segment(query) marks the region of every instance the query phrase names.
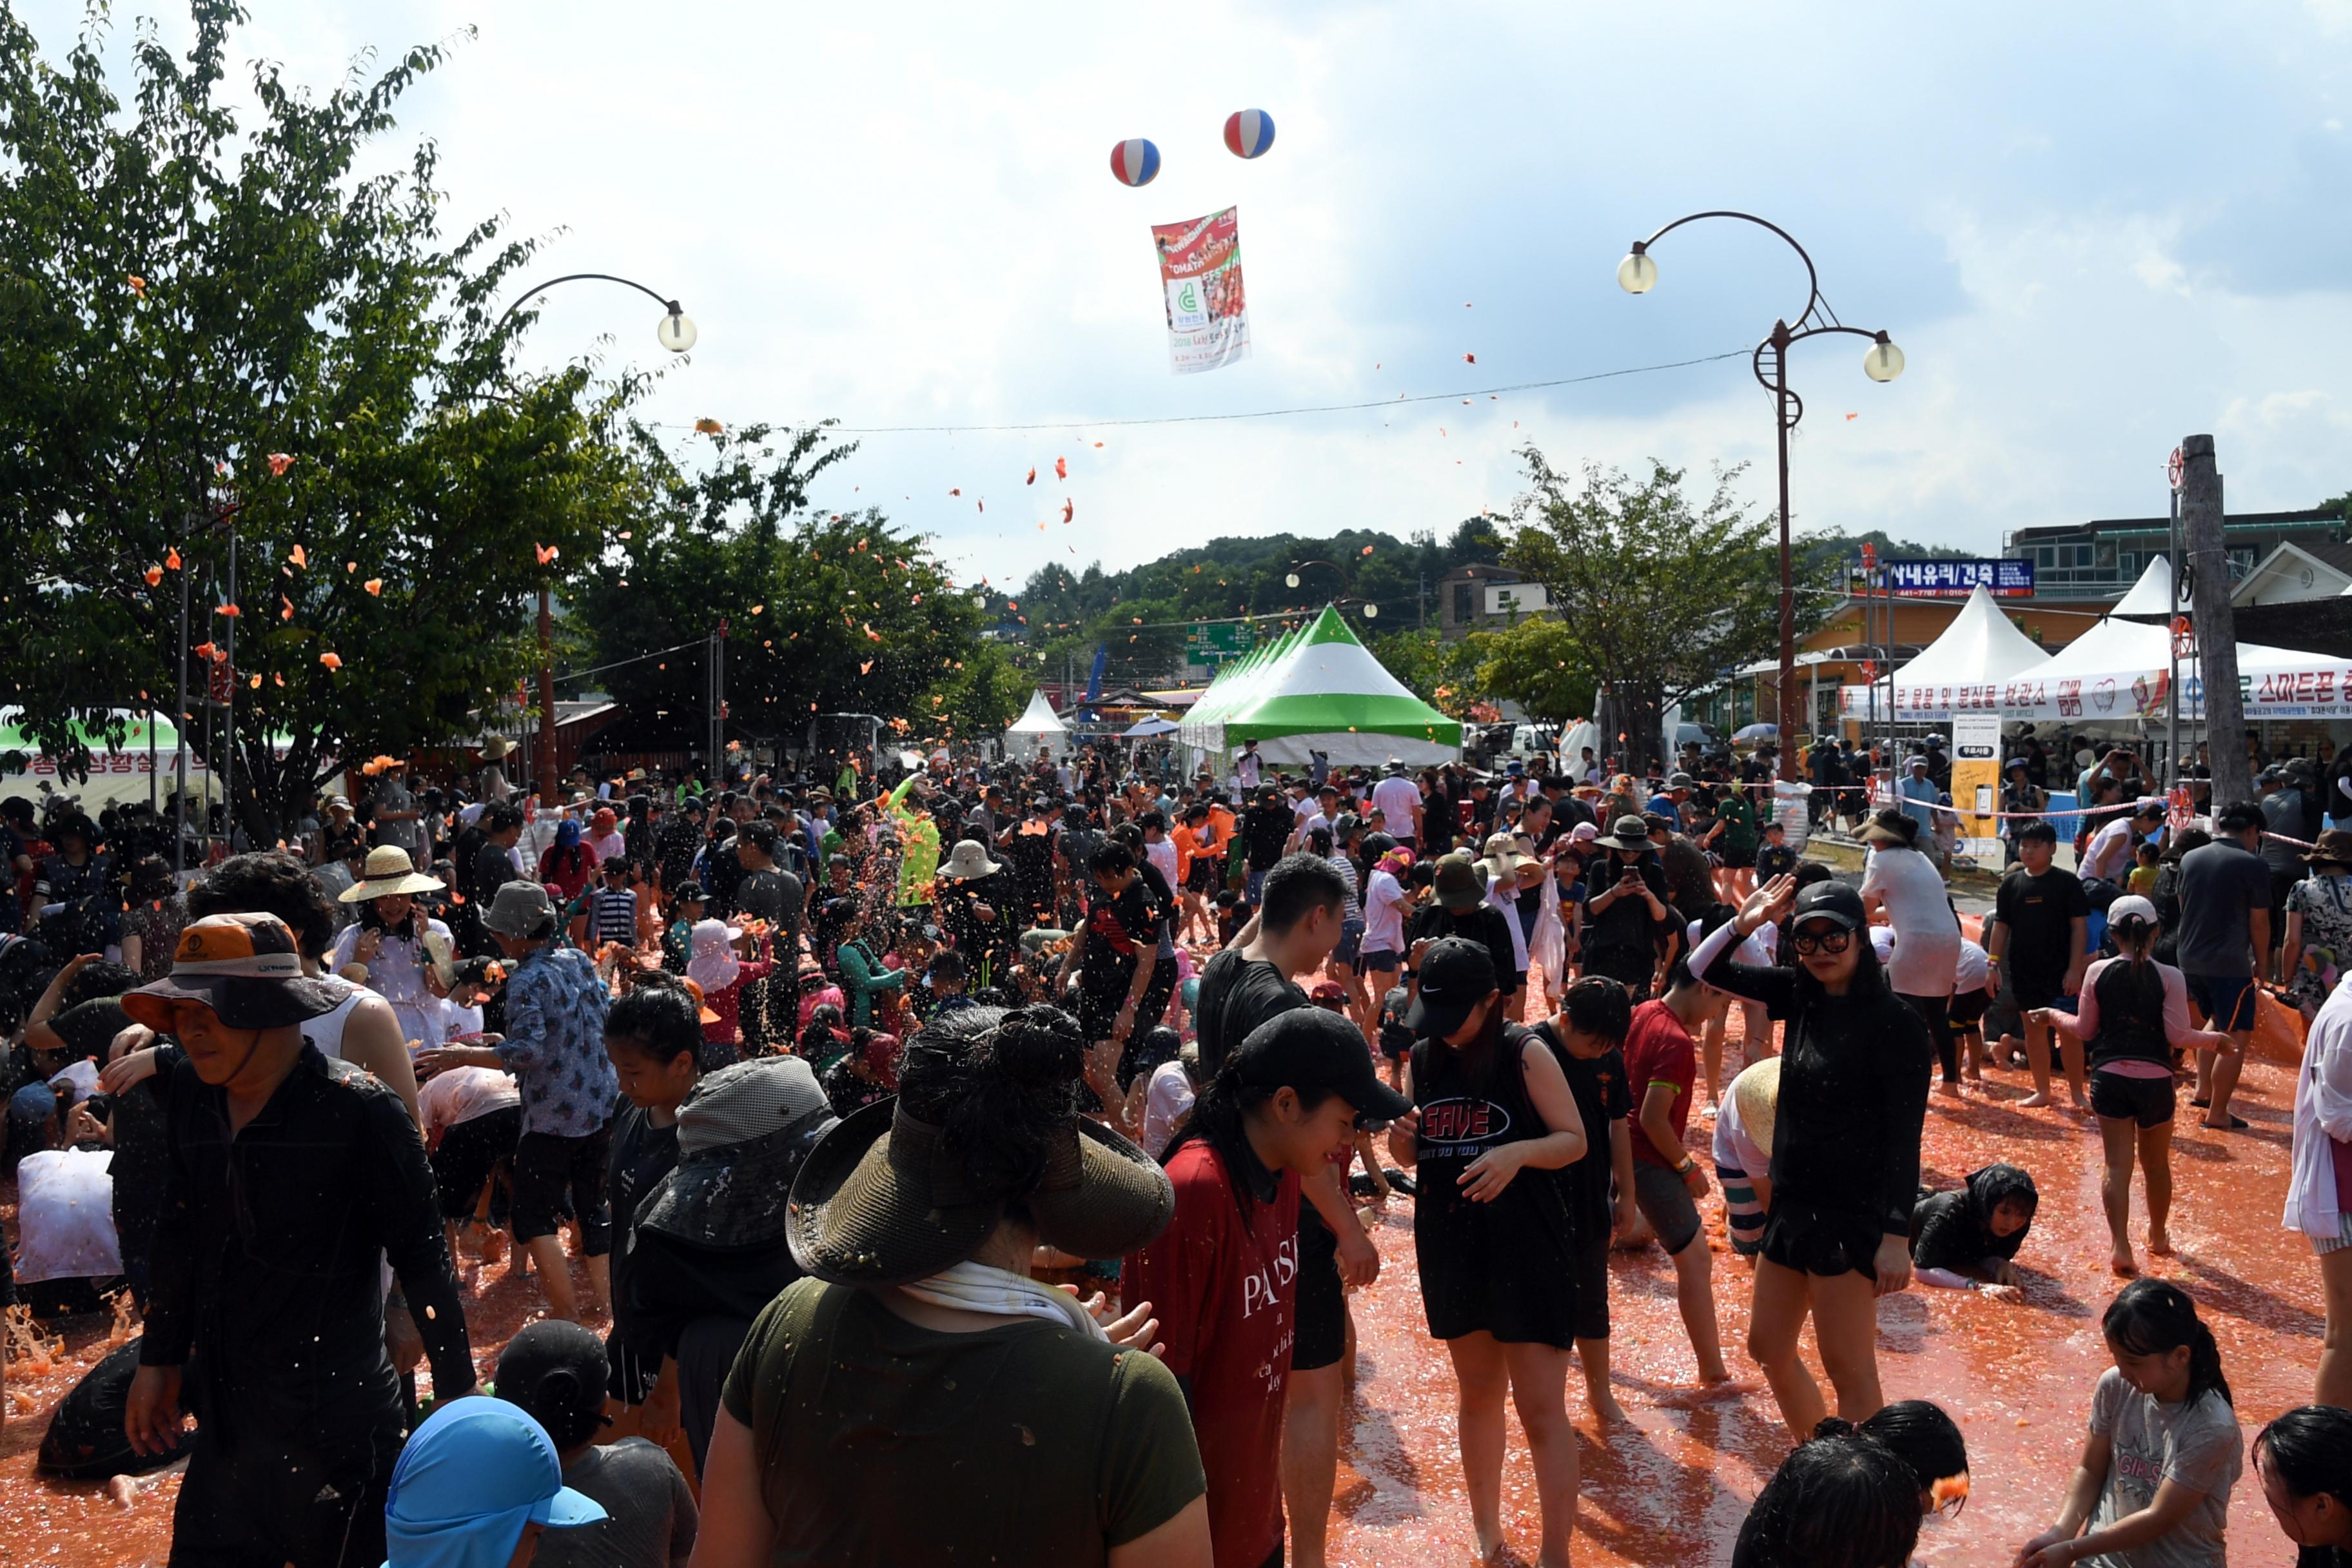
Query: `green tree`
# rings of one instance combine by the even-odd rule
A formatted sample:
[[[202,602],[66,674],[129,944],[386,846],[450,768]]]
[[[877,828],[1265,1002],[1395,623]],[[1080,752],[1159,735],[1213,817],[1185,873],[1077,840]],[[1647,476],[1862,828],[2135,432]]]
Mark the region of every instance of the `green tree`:
[[[593,385],[584,367],[518,385],[506,369],[518,330],[494,312],[531,246],[504,237],[494,219],[446,237],[432,145],[382,175],[355,172],[408,88],[444,60],[443,47],[417,47],[379,75],[355,69],[324,96],[300,89],[266,62],[253,70],[259,122],[247,129],[222,99],[236,0],[192,0],[195,41],[182,60],[143,24],[132,50],[136,93],[122,104],[101,68],[107,11],[94,5],[74,48],[53,65],[13,12],[0,7],[0,571],[19,588],[0,600],[0,692],[44,748],[72,764],[88,761],[73,721],[119,740],[117,710],[171,706],[185,592],[198,701],[209,684],[233,696],[239,814],[264,840],[346,757],[459,741],[529,662],[531,594],[543,575],[585,564],[640,497],[636,468],[609,435],[641,380]],[[235,597],[226,593],[232,536],[238,563]],[[207,726],[183,722],[201,751]]]
[[[830,443],[822,424],[782,435],[759,425],[709,435],[713,456],[689,472],[641,431],[638,453],[655,494],[625,539],[616,539],[582,583],[572,613],[586,632],[597,682],[638,717],[698,738],[706,710],[703,636],[725,626],[730,730],[739,737],[794,742],[814,711],[862,711],[904,721],[908,741],[953,737],[1004,724],[1002,659],[977,659],[982,612],[970,589],[958,587],[922,536],[895,530],[878,510],[819,515],[807,510],[813,479],[856,448]]]
[[[1477,672],[1478,654],[1469,639],[1447,641],[1434,629],[1398,631],[1369,639],[1367,646],[1389,672],[1415,695],[1452,718],[1466,720],[1482,699]]]
[[[1523,448],[1531,488],[1516,504],[1503,563],[1547,588],[1559,631],[1528,635],[1528,643],[1546,643],[1561,667],[1590,671],[1610,701],[1612,726],[1633,737],[1659,736],[1664,709],[1717,684],[1729,670],[1769,655],[1777,646],[1779,608],[1778,531],[1769,518],[1747,514],[1729,496],[1730,473],[1719,473],[1713,492],[1695,500],[1684,488],[1685,472],[1654,462],[1644,479],[1588,463],[1579,483],[1553,470],[1538,448]]]
[[[1519,705],[1535,720],[1563,723],[1592,715],[1599,683],[1574,633],[1559,618],[1532,616],[1497,631],[1475,633],[1461,640],[1467,657],[1475,662],[1469,689]]]

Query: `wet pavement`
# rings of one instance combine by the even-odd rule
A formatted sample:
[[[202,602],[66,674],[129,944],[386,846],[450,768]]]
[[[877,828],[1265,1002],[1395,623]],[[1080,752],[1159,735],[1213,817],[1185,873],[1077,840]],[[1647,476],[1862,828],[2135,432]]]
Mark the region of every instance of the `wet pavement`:
[[[2106,1363],[2096,1318],[2111,1296],[2095,1125],[2063,1110],[2017,1110],[2026,1075],[2002,1072],[1979,1098],[1932,1097],[1926,1134],[1926,1180],[1945,1188],[1995,1158],[2023,1164],[2036,1175],[2043,1204],[2020,1261],[2026,1298],[2019,1303],[1916,1286],[1879,1305],[1881,1372],[1889,1398],[1931,1397],[1960,1419],[1971,1453],[1973,1494],[1958,1520],[1927,1521],[1918,1556],[1935,1568],[2009,1563],[2018,1543],[2048,1524],[2072,1470],[2092,1385]],[[1654,1247],[1612,1258],[1613,1385],[1633,1426],[1603,1431],[1586,1407],[1572,1373],[1569,1405],[1582,1442],[1583,1501],[1575,1558],[1580,1563],[1723,1564],[1748,1502],[1790,1442],[1743,1350],[1750,1269],[1723,1242],[1719,1200],[1706,1205],[1726,1351],[1736,1375],[1758,1385],[1743,1396],[1691,1402],[1694,1363],[1675,1310],[1670,1263]],[[2251,1065],[2237,1109],[2253,1124],[2246,1133],[2207,1133],[2183,1119],[2175,1143],[2177,1258],[2142,1262],[2185,1286],[2214,1328],[2246,1430],[2309,1396],[2322,1329],[2319,1276],[2306,1243],[2278,1226],[2286,1175],[2293,1072],[2273,1062]],[[1469,1519],[1454,1448],[1452,1375],[1444,1351],[1424,1333],[1406,1201],[1398,1199],[1377,1219],[1382,1278],[1355,1300],[1361,1374],[1351,1403],[1331,1542],[1334,1563],[1377,1568],[1471,1561]],[[166,1477],[122,1510],[100,1485],[52,1485],[32,1476],[33,1457],[48,1408],[105,1350],[106,1324],[95,1321],[70,1334],[64,1356],[46,1376],[11,1375],[8,1420],[0,1436],[0,1563],[122,1566],[163,1562],[176,1479]],[[469,1321],[479,1363],[540,1310],[537,1289],[499,1266],[468,1273]],[[2264,1568],[2294,1560],[2248,1475],[2232,1496],[2230,1562]],[[1537,1534],[1533,1482],[1515,1419],[1505,1479],[1506,1523],[1517,1561],[1532,1562]],[[1690,1142],[1703,1153],[1710,1125],[1695,1117]]]

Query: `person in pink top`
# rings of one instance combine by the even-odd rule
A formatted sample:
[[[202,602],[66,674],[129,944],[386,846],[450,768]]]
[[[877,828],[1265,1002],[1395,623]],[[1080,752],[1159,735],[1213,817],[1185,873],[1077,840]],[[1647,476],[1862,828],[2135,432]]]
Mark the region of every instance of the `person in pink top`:
[[[2138,1272],[2128,1232],[2130,1175],[2137,1149],[2149,1210],[2148,1246],[2153,1256],[2171,1254],[2168,1226],[2171,1192],[2169,1153],[2174,1110],[2174,1053],[2187,1048],[2219,1049],[2226,1037],[2191,1026],[2186,979],[2181,971],[2149,956],[2161,925],[2150,900],[2134,894],[2115,900],[2108,910],[2108,927],[2121,955],[2093,963],[2086,972],[2075,1014],[2043,1007],[2030,1014],[2032,1022],[2063,1030],[2086,1043],[2091,1080],[2090,1103],[2098,1119],[2106,1162],[2101,1193],[2113,1243],[2112,1268],[2120,1276]]]
[[[740,959],[732,947],[742,932],[717,919],[705,919],[693,927],[687,976],[702,988],[705,1008],[717,1016],[704,1025],[704,1071],[735,1063],[740,1038],[740,1012],[743,988],[750,982],[764,979],[773,971],[773,963],[765,960],[748,962]]]

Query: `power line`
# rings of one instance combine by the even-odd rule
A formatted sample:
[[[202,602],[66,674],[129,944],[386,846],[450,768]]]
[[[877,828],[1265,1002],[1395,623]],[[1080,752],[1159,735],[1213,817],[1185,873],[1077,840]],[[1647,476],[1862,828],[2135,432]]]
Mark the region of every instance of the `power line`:
[[[1104,428],[1265,419],[1301,415],[1359,411],[1548,389],[1706,364],[1750,355],[1752,350],[1745,348],[1697,358],[1622,368],[1561,378],[1442,393],[1342,404],[1282,407],[1248,411],[1118,418],[1072,418],[1005,424],[906,425],[883,426],[833,426],[842,435],[936,433],[953,434],[1008,433],[1078,428]],[[661,428],[691,429],[691,426],[650,421]]]

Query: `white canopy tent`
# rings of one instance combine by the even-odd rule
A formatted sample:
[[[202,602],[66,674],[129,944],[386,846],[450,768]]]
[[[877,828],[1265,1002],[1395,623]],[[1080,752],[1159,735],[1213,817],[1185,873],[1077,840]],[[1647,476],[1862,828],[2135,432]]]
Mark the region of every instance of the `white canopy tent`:
[[[1023,714],[1004,732],[1006,757],[1019,761],[1033,757],[1041,747],[1056,755],[1068,751],[1070,744],[1070,731],[1055,711],[1041,689],[1033,689],[1033,696]]]
[[[2047,661],[2049,653],[2019,629],[2000,608],[1985,586],[1978,584],[1948,627],[1926,648],[1894,672],[1891,716],[1898,722],[1948,721],[1955,711],[1985,711],[1998,706],[2000,689],[2007,680]],[[1850,718],[1866,717],[1874,710],[1886,717],[1890,700],[1887,685],[1843,687],[1840,693],[1841,714]]]

